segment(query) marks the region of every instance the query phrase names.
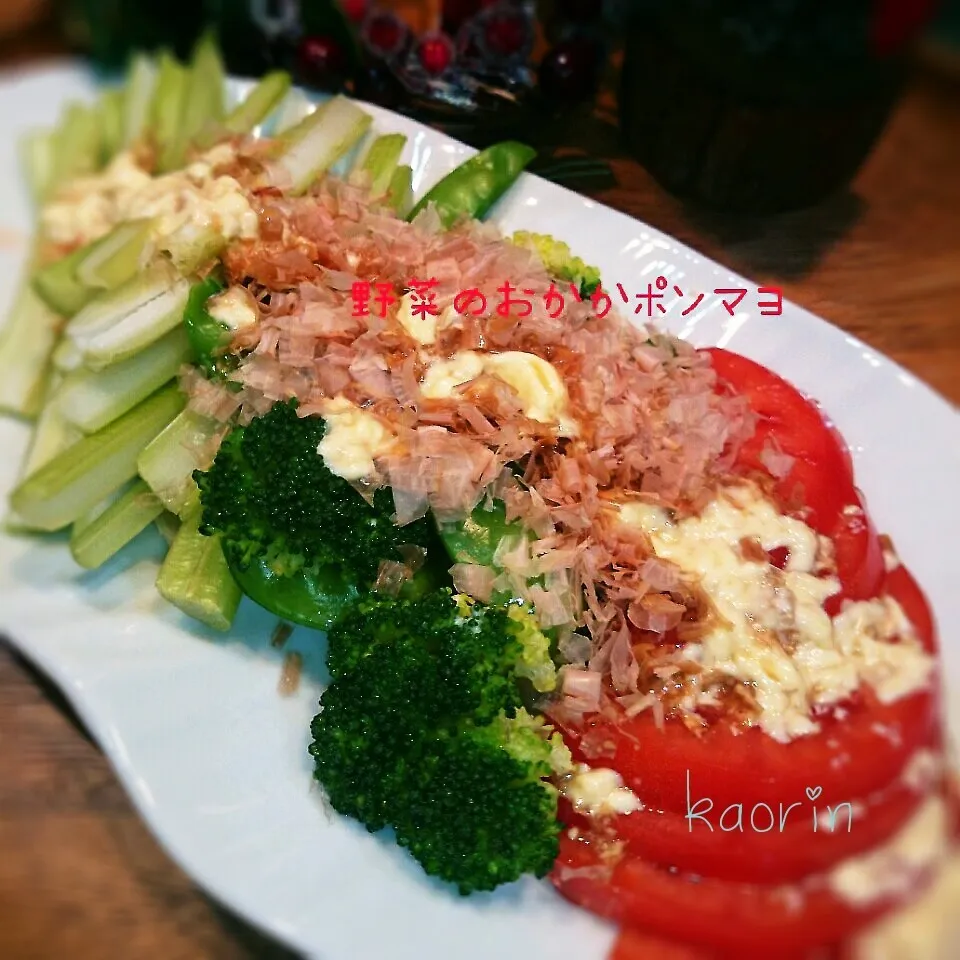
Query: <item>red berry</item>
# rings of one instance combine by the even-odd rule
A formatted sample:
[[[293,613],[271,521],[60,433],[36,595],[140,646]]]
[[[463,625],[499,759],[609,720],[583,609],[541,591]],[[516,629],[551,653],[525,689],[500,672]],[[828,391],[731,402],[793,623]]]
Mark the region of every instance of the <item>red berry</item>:
[[[424,70],[431,75],[437,76],[443,73],[452,63],[454,56],[454,46],[449,37],[444,34],[434,33],[423,37],[417,47],[417,57]]]
[[[508,11],[494,13],[487,21],[484,27],[484,37],[486,45],[491,52],[500,56],[508,56],[517,52],[523,47],[527,39],[528,29],[526,19],[521,15]]]
[[[370,16],[364,24],[363,35],[368,46],[380,56],[390,56],[398,54],[403,47],[407,39],[408,29],[401,19],[390,13],[384,12],[377,12]]]
[[[307,84],[321,87],[338,85],[346,72],[347,62],[342,48],[331,38],[324,36],[307,36],[300,42],[297,55],[298,64],[301,77]]]
[[[546,97],[560,101],[570,101],[589,98],[594,95],[598,84],[601,64],[600,49],[597,43],[586,38],[575,38],[555,45],[544,57],[539,68],[539,83]]]
[[[341,0],[344,13],[349,20],[356,23],[361,23],[366,15],[370,0]]]

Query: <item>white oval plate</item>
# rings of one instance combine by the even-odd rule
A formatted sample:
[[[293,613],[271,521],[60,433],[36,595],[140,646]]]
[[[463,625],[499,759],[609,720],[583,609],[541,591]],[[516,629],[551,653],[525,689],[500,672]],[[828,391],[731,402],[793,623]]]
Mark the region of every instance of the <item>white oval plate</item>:
[[[338,960],[362,957],[479,960],[568,955],[583,960],[603,960],[614,938],[613,928],[562,901],[547,884],[529,880],[464,900],[425,878],[411,859],[392,844],[327,811],[313,783],[306,744],[324,673],[317,635],[298,629],[289,645],[305,653],[305,681],[296,695],[285,700],[277,695],[280,655],[268,645],[275,620],[246,601],[229,636],[214,635],[182,617],[160,599],[152,586],[162,552],[158,537],[146,535],[102,571],[85,575],[73,564],[61,536],[39,540],[0,536],[0,628],[63,689],[110,759],[143,816],[169,853],[213,896],[306,955]],[[861,485],[880,528],[888,532],[934,602],[951,683],[960,684],[960,593],[954,584],[960,528],[956,499],[960,478],[960,431],[955,410],[914,377],[855,339],[795,306],[785,305],[781,317],[760,317],[748,296],[732,318],[712,294],[686,319],[674,307],[662,324],[698,345],[723,344],[765,363],[821,401],[851,444]],[[752,285],[652,228],[533,176],[525,175],[494,213],[505,230],[527,228],[552,233],[601,269],[607,285],[639,291],[661,274],[690,292]],[[85,72],[66,66],[18,75],[0,81],[0,241],[0,316],[4,313],[25,254],[31,216],[17,168],[15,141],[30,126],[53,122],[67,98],[87,95],[92,87]],[[372,108],[378,129],[404,132],[418,194],[474,151],[404,117]],[[28,431],[5,419],[0,424],[0,496],[6,500]],[[957,701],[953,701],[953,730],[960,730]]]

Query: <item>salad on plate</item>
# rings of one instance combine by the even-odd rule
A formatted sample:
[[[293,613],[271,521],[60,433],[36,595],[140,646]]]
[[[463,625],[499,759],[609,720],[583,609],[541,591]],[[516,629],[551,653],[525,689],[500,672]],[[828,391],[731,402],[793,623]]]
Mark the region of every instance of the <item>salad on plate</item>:
[[[35,133],[23,144],[38,224],[27,276],[0,342],[0,404],[35,424],[5,523],[12,533],[65,531],[79,567],[97,569],[155,523],[170,541],[156,584],[164,599],[210,627],[229,631],[244,594],[283,621],[326,634],[328,681],[310,730],[314,774],[334,812],[391,835],[450,896],[480,895],[528,874],[547,879],[569,901],[621,925],[615,956],[625,958],[935,958],[960,883],[957,794],[947,760],[935,622],[921,589],[871,520],[843,440],[819,406],[769,369],[722,348],[701,349],[605,307],[600,273],[554,237],[522,231],[506,237],[483,218],[534,157],[528,146],[506,141],[478,153],[416,199],[402,134],[377,134],[363,106],[338,96],[316,107],[274,72],[231,106],[216,46],[205,37],[188,65],[165,55],[136,58],[122,87],[105,90],[96,105],[70,104],[56,129]]]

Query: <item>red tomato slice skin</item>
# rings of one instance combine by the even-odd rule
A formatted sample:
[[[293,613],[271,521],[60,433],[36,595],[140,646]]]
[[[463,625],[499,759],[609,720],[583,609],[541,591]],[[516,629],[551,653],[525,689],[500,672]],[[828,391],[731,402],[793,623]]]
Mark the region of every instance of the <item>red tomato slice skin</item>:
[[[867,799],[833,797],[821,794],[814,805],[805,794],[797,802],[760,807],[743,804],[739,809],[714,809],[710,813],[690,816],[647,809],[594,821],[573,811],[565,801],[560,804],[561,822],[624,841],[630,854],[656,865],[706,877],[756,884],[774,884],[799,881],[807,876],[825,872],[839,862],[878,847],[904,826],[939,782],[915,790],[899,782]],[[838,829],[828,829],[833,822]]]
[[[739,450],[737,465],[742,471],[768,473],[760,455],[768,442],[796,459],[788,473],[775,481],[775,491],[783,509],[802,509],[804,519],[812,528],[834,541],[842,593],[830,601],[835,611],[844,599],[870,599],[878,594],[884,573],[881,545],[854,482],[850,452],[835,426],[827,420],[819,407],[778,375],[751,360],[721,348],[706,349],[723,388],[744,396],[758,419],[755,435]]]
[[[820,787],[833,804],[870,796],[892,785],[916,750],[942,736],[940,676],[934,676],[926,688],[892,703],[883,703],[865,686],[841,712],[820,717],[821,731],[783,745],[756,728],[745,728],[718,721],[695,735],[678,718],[667,718],[661,725],[649,709],[630,719],[593,717],[579,728],[561,725],[566,742],[578,762],[614,768],[648,807],[685,815],[701,797],[712,800],[714,814],[733,804],[777,806],[803,800],[806,790]],[[937,654],[937,642],[930,607],[908,571],[900,565],[886,576],[883,590],[903,606],[927,652]]]
[[[550,880],[563,896],[582,907],[621,924],[672,939],[681,930],[684,940],[695,946],[739,957],[785,957],[842,942],[896,906],[897,900],[878,901],[867,907],[856,907],[835,896],[822,883],[812,882],[804,887],[761,887],[700,878],[665,871],[631,856],[609,860],[597,844],[562,833],[559,856]]]

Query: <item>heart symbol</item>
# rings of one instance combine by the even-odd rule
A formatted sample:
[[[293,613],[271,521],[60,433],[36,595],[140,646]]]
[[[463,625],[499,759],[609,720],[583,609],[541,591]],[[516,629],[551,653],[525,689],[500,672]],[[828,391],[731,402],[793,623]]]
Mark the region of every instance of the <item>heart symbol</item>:
[[[822,792],[822,787],[819,786],[815,787],[807,787],[805,792],[810,801],[815,802],[820,796]]]

